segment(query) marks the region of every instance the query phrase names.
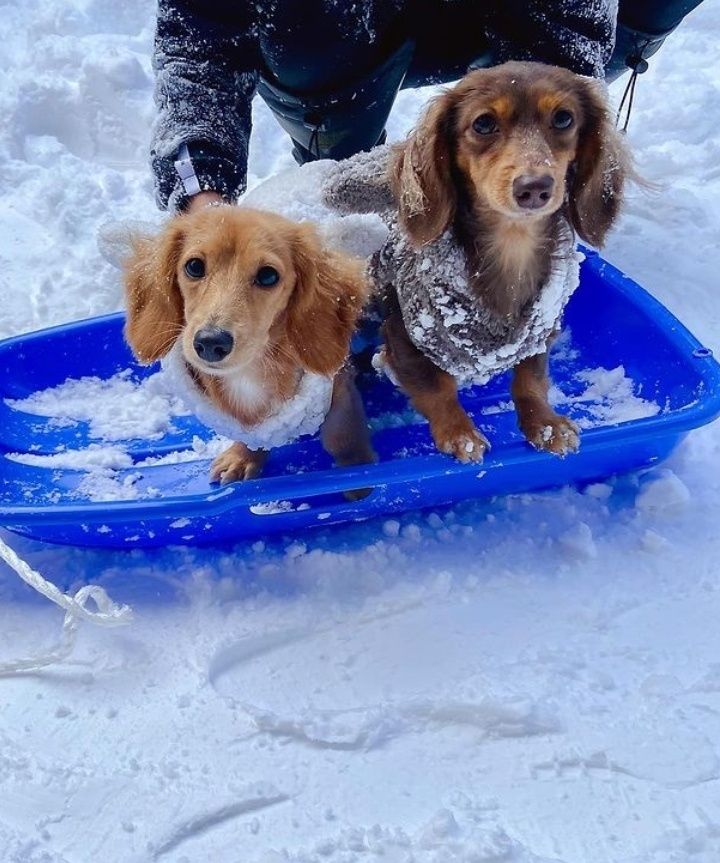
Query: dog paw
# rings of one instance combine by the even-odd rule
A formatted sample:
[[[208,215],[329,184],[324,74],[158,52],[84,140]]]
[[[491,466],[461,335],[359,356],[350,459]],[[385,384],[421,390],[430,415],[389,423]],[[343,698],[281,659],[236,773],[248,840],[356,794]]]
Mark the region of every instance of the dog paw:
[[[261,451],[251,451],[241,444],[234,444],[213,461],[210,472],[211,482],[218,482],[223,485],[240,480],[254,479],[260,475],[267,455]]]
[[[481,462],[485,454],[490,448],[490,443],[482,433],[468,422],[467,427],[460,429],[448,429],[433,435],[438,449],[442,452],[453,456],[463,463]]]
[[[578,451],[580,444],[580,430],[576,423],[566,417],[559,415],[553,415],[544,423],[538,425],[525,435],[530,443],[536,450],[549,452],[562,458]]]
[[[344,455],[335,459],[336,466],[341,467],[347,467],[357,465],[377,463],[378,459],[377,455],[371,447],[360,452]],[[369,488],[351,489],[343,492],[343,496],[347,501],[352,502],[361,500],[370,495],[374,488]]]

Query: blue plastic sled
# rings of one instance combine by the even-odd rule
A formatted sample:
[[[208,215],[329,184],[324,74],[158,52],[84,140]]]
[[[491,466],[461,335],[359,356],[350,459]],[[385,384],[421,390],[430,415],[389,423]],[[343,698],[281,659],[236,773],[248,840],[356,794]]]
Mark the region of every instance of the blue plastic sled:
[[[369,373],[360,379],[380,461],[373,466],[334,469],[316,438],[274,450],[260,479],[220,487],[208,481],[209,461],[199,460],[116,472],[119,479],[132,472],[138,497],[130,501],[94,502],[78,491],[84,471],[31,466],[6,457],[9,452],[48,454],[95,444],[87,423],[77,421],[68,428],[10,407],[5,399],[19,399],[70,379],[91,375],[106,379],[129,367],[137,380],[155,371],[135,365],[122,336],[123,315],[116,314],[14,338],[0,344],[0,524],[15,532],[49,542],[122,548],[226,542],[355,521],[416,508],[438,507],[462,500],[589,482],[654,464],[667,457],[688,432],[720,415],[720,367],[708,351],[656,300],[593,252],[582,266],[581,284],[568,307],[565,322],[571,336],[555,352],[550,365],[554,382],[570,401],[558,407],[585,426],[580,452],[562,460],[533,450],[518,432],[505,376],[462,394],[462,402],[494,445],[483,465],[463,465],[435,450],[426,424],[407,410],[406,398],[385,379]],[[623,366],[636,398],[657,405],[655,414],[619,422],[611,413],[604,421],[600,395],[590,392],[582,370]],[[191,447],[194,434],[208,440],[210,433],[190,417],[178,417],[171,434],[158,441],[129,440],[122,444],[135,460]],[[366,499],[348,503],[341,492],[359,488],[373,488]]]

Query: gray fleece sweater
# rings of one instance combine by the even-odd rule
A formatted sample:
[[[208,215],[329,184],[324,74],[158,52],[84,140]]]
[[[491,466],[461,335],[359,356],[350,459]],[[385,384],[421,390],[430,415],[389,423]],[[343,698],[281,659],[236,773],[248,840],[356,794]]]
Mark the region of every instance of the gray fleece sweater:
[[[572,228],[567,225],[549,277],[536,297],[515,320],[509,321],[485,306],[469,284],[465,254],[450,229],[435,241],[419,249],[411,244],[398,223],[396,205],[390,187],[388,172],[390,147],[379,147],[337,164],[329,173],[323,191],[324,203],[342,214],[376,212],[387,222],[389,233],[386,242],[369,264],[370,274],[378,290],[384,292],[390,285],[395,288],[407,333],[415,346],[462,385],[483,384],[496,375],[512,368],[522,360],[545,352],[548,340],[559,327],[565,305],[578,284],[580,255],[576,253]]]

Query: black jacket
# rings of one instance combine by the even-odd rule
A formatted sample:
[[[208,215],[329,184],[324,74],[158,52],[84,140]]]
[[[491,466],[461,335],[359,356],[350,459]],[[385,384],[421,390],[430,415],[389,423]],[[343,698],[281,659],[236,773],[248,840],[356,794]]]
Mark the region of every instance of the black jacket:
[[[153,136],[152,161],[160,207],[181,207],[187,194],[175,165],[181,145],[186,144],[200,189],[213,189],[232,200],[245,189],[252,98],[258,88],[297,143],[301,157],[347,155],[376,143],[400,83],[410,86],[459,78],[470,65],[485,65],[511,59],[532,59],[563,65],[583,74],[601,76],[613,50],[615,21],[613,0],[381,0],[269,0],[265,3],[254,0],[159,0],[154,60],[158,114]]]

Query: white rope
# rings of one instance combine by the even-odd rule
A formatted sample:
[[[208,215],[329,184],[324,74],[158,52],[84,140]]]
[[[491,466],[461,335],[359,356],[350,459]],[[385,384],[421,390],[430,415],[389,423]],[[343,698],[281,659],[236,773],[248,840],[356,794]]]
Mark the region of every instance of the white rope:
[[[127,605],[119,606],[111,600],[102,587],[90,585],[83,586],[72,596],[64,593],[34,570],[13,551],[4,541],[0,538],[0,557],[22,580],[39,593],[65,610],[60,641],[57,645],[47,652],[31,657],[0,663],[0,676],[4,676],[37,669],[60,662],[69,657],[75,647],[77,631],[81,619],[101,626],[113,627],[128,624],[132,619],[132,608]],[[88,610],[85,605],[90,598],[94,601],[98,611]]]

